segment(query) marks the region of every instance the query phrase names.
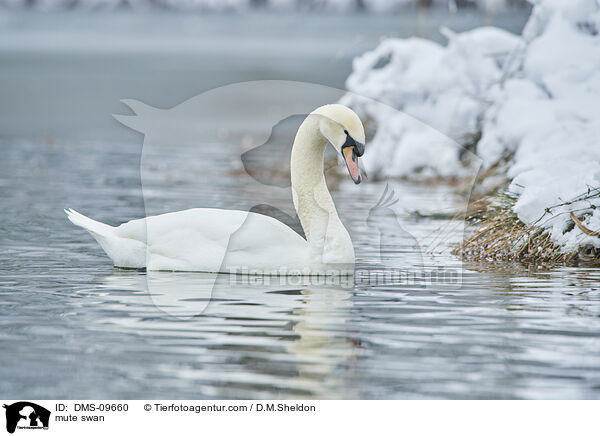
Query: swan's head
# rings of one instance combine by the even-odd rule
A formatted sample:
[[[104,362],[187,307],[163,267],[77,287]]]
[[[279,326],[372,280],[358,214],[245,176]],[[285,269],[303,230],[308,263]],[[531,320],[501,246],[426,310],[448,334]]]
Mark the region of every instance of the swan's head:
[[[345,106],[338,104],[329,104],[316,109],[313,113],[321,116],[319,126],[321,134],[326,138],[343,157],[352,180],[357,184],[361,182],[361,176],[358,162],[358,158],[364,154],[365,148],[365,135],[363,126],[361,120],[355,112]]]

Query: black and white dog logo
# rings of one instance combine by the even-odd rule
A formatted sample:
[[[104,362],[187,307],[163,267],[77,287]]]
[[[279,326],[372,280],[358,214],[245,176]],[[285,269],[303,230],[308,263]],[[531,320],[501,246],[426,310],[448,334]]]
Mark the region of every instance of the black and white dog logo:
[[[6,409],[6,428],[9,433],[14,433],[17,428],[22,429],[48,429],[50,416],[51,412],[43,407],[31,402],[22,401],[7,405],[2,406]]]

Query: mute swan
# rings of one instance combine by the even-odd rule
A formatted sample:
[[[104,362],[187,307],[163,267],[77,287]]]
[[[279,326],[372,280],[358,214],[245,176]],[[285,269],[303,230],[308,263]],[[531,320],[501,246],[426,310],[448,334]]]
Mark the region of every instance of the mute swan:
[[[357,184],[362,182],[357,158],[363,155],[365,140],[364,129],[359,117],[350,109],[338,103],[319,107],[306,117],[297,132],[291,152],[291,181],[293,201],[307,240],[281,222],[268,216],[246,211],[205,208],[196,208],[133,220],[115,227],[95,221],[71,209],[65,210],[70,221],[88,231],[101,246],[117,267],[153,270],[188,271],[291,275],[306,275],[326,273],[348,274],[354,269],[355,254],[351,238],[339,218],[325,181],[323,165],[325,147],[329,141],[343,157],[352,180]]]

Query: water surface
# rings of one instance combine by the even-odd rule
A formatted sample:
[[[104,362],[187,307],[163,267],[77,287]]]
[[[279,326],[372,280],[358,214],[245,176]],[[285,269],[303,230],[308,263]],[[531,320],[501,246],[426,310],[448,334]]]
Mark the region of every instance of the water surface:
[[[183,319],[169,315],[188,304],[196,286],[202,289],[203,274],[145,272],[116,270],[90,235],[68,222],[61,208],[71,206],[112,225],[145,214],[139,175],[139,149],[119,143],[56,142],[3,140],[0,178],[2,202],[0,261],[0,346],[1,350],[0,390],[5,397],[57,398],[454,398],[600,398],[600,270],[588,268],[527,269],[508,265],[465,265],[462,286],[410,284],[360,284],[356,286],[309,286],[222,278],[204,312]],[[358,189],[348,180],[340,182],[332,193],[345,224],[352,229],[359,265],[377,268],[381,260],[374,247],[374,228],[366,224],[365,216],[385,187],[380,182],[367,182]],[[451,189],[397,183],[391,184],[401,201],[396,221],[420,239],[444,225],[440,220],[414,220],[402,214],[418,205],[422,211],[450,208],[454,200]],[[244,192],[234,171],[240,150],[216,148],[206,156],[206,172],[214,187],[203,196],[206,202],[233,200]],[[421,264],[460,268],[459,262],[442,249],[431,255],[400,244],[389,255],[407,268],[420,269]],[[152,186],[153,200],[178,208],[170,186]],[[157,307],[148,292],[148,284],[166,307]],[[396,226],[391,216],[382,226]]]

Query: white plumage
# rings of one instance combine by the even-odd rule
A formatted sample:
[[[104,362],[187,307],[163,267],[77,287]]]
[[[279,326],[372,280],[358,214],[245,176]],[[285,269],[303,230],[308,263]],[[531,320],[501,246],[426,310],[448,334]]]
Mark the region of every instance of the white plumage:
[[[323,153],[328,140],[340,153],[353,141],[364,144],[364,129],[358,117],[352,110],[340,105],[325,105],[309,115],[299,128],[292,151],[292,192],[296,209],[306,235],[307,240],[281,222],[271,217],[247,211],[206,208],[198,208],[168,213],[130,221],[115,227],[91,219],[71,209],[65,210],[72,223],[85,229],[94,237],[117,267],[132,268],[145,268],[152,270],[222,272],[231,273],[309,275],[326,271],[344,273],[353,268],[354,252],[351,239],[340,220],[326,185],[323,172]],[[361,152],[346,160],[352,175],[358,171],[358,157]],[[344,156],[351,156],[347,149]]]

